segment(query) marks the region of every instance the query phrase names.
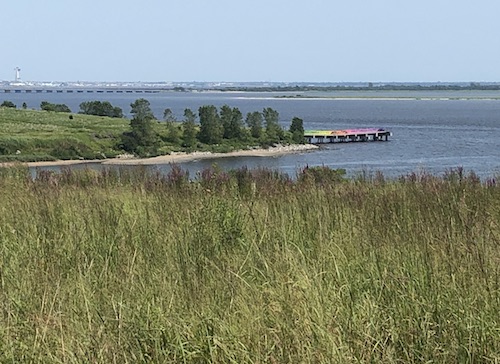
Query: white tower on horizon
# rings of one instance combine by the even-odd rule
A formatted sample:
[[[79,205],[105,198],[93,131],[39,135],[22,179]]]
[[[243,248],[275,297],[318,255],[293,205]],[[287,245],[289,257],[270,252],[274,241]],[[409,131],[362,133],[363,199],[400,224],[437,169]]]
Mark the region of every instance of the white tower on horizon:
[[[19,67],[15,67],[14,72],[15,70],[15,82],[19,82],[21,80],[20,73],[21,69]]]

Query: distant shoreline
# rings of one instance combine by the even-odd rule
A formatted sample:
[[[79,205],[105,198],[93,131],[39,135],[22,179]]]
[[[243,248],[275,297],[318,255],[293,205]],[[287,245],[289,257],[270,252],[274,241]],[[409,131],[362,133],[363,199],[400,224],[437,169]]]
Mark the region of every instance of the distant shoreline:
[[[270,100],[292,100],[315,101],[327,100],[346,101],[500,101],[500,97],[450,97],[442,96],[444,97],[414,96],[361,96],[309,96],[303,95],[305,96],[280,96],[258,97],[244,97],[246,96],[236,97],[237,99]]]
[[[317,150],[319,146],[308,144],[298,144],[292,145],[271,147],[267,149],[260,148],[256,149],[242,150],[225,153],[199,152],[187,153],[178,153],[148,158],[138,158],[126,155],[117,158],[90,160],[65,160],[49,161],[27,162],[8,162],[0,163],[0,166],[5,167],[17,165],[25,165],[29,167],[68,166],[87,164],[99,164],[107,166],[116,166],[125,165],[129,166],[140,165],[173,164],[194,161],[204,159],[210,159],[234,157],[272,157],[295,153],[307,152]]]

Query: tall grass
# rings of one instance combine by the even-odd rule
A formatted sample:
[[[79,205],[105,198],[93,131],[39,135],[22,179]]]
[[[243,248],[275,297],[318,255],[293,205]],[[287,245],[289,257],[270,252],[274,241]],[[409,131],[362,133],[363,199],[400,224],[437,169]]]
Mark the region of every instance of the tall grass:
[[[441,177],[411,175],[389,182],[381,176],[345,181],[336,173],[306,170],[295,180],[268,170],[225,172],[211,169],[190,178],[177,167],[168,177],[140,170],[70,171],[40,173],[34,181],[26,169],[0,168],[0,362],[135,362],[235,363],[366,362],[498,362],[500,358],[500,188],[493,179],[484,183],[458,170]]]

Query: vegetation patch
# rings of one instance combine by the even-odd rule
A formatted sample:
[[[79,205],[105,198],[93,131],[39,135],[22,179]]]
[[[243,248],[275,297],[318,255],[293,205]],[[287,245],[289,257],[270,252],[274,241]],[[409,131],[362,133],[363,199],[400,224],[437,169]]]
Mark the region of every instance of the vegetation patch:
[[[47,158],[54,159],[92,159],[109,158],[124,153],[130,153],[142,157],[150,157],[177,152],[209,151],[216,152],[228,152],[256,146],[267,147],[277,144],[304,143],[304,131],[302,118],[294,117],[287,131],[280,124],[278,111],[269,108],[247,114],[245,119],[240,110],[225,105],[218,109],[211,104],[200,107],[197,114],[189,109],[184,110],[184,120],[177,120],[170,109],[165,109],[164,120],[160,121],[156,119],[151,110],[149,101],[145,99],[137,99],[131,106],[132,120],[123,119],[123,111],[107,102],[93,101],[80,103],[80,113],[73,115],[67,106],[42,102],[41,107],[42,111],[18,110],[6,101],[0,109],[0,162],[13,160],[34,161]]]
[[[258,363],[341,362],[406,363],[417,362],[453,363],[497,362],[500,358],[500,223],[500,188],[495,178],[482,182],[473,173],[466,175],[459,168],[439,177],[422,174],[408,174],[397,180],[386,181],[381,174],[346,181],[342,171],[308,168],[293,178],[268,169],[226,171],[210,168],[192,177],[175,165],[170,174],[160,175],[141,168],[86,170],[39,171],[34,178],[25,167],[0,168],[0,310],[0,362],[163,362]]]
[[[91,159],[115,156],[121,152],[117,145],[122,132],[128,128],[128,120],[121,119],[74,114],[70,120],[67,113],[29,110],[18,110],[10,108],[0,108],[0,161],[31,161],[65,159]]]

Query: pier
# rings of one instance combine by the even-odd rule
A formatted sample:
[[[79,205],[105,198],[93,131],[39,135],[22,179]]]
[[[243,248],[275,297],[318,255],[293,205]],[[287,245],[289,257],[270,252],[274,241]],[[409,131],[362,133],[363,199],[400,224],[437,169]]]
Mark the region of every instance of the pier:
[[[357,142],[380,141],[388,141],[388,137],[392,135],[391,132],[381,128],[364,128],[360,129],[330,130],[304,130],[304,136],[309,144],[320,144],[340,142]]]

